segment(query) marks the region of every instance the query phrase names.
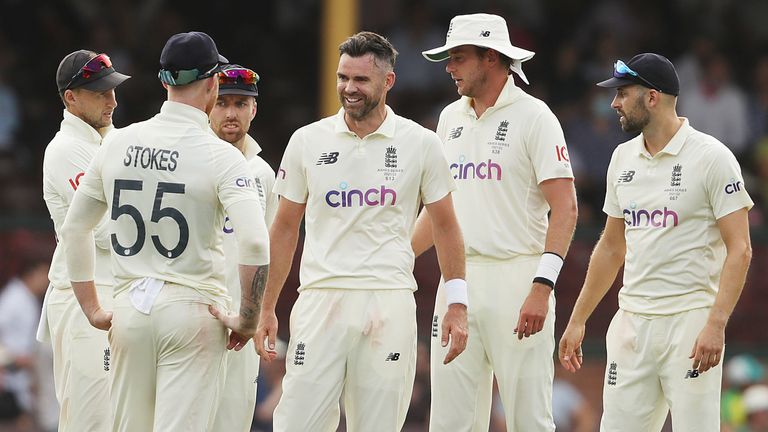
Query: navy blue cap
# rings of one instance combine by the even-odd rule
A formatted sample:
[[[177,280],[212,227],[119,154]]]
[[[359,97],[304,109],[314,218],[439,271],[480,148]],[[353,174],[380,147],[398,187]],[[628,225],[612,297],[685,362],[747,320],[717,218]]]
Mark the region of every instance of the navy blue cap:
[[[207,78],[220,71],[222,66],[228,63],[227,59],[219,54],[216,44],[210,36],[202,32],[193,31],[185,33],[179,33],[170,37],[163,48],[160,59],[161,70],[159,76],[162,81],[170,85],[181,85],[188,84],[197,80]]]
[[[660,91],[667,94],[678,96],[680,87],[677,73],[674,66],[670,60],[661,55],[653,53],[643,53],[635,56],[625,64],[629,68],[630,72],[617,71],[614,66],[613,77],[596,84],[599,86],[609,88],[614,88],[632,84],[637,84]]]

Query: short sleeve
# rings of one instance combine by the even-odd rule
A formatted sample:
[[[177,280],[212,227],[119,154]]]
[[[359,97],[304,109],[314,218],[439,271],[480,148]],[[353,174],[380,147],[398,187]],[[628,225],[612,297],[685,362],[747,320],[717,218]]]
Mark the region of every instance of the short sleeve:
[[[102,202],[107,202],[104,192],[104,188],[102,176],[102,169],[106,152],[109,150],[109,139],[105,139],[102,144],[96,152],[78,186],[77,190],[89,197]]]
[[[725,146],[720,146],[709,154],[708,168],[704,171],[707,194],[715,218],[719,219],[733,212],[742,208],[750,209],[754,203],[747,192],[738,162],[733,154]]]
[[[245,200],[253,200],[258,204],[253,207],[258,209],[257,214],[253,216],[263,220],[263,212],[260,202],[258,187],[243,155],[236,149],[232,146],[220,146],[221,151],[214,153],[214,174],[216,172],[217,194],[222,205],[225,211],[233,204]]]
[[[540,183],[546,180],[556,178],[573,178],[573,174],[564,135],[560,123],[550,109],[544,108],[533,122],[528,137],[525,141],[528,152],[530,156],[537,182]]]
[[[457,188],[450,170],[442,148],[442,144],[436,134],[425,129],[424,143],[425,147],[422,176],[421,191],[421,195],[422,201],[426,204],[430,204],[441,199]]]
[[[285,150],[281,164],[277,174],[274,189],[275,194],[283,196],[292,201],[298,203],[306,203],[308,195],[308,189],[306,173],[302,157],[304,140],[300,129],[293,134]]]
[[[616,167],[618,163],[619,153],[620,146],[614,150],[606,175],[606,192],[603,210],[608,216],[618,218],[623,218],[623,213],[621,208],[620,208],[616,191],[616,181],[617,177],[615,174]]]

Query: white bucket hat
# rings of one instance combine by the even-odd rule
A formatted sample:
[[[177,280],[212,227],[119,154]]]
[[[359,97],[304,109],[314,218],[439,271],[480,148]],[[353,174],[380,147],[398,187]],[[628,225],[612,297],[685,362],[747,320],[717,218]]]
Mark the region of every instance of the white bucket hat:
[[[451,20],[446,37],[446,42],[443,46],[422,52],[423,56],[430,61],[437,62],[445,60],[449,57],[448,50],[464,45],[471,45],[493,49],[506,56],[512,60],[511,70],[519,75],[522,80],[527,84],[529,83],[522,69],[522,62],[529,60],[534,56],[534,52],[513,46],[510,41],[509,34],[506,22],[501,16],[489,14],[473,14],[469,15],[458,15]]]

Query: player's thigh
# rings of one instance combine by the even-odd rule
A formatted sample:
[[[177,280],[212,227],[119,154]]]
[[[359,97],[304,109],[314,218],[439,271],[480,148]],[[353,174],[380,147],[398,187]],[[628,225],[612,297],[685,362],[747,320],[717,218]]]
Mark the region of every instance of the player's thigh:
[[[310,289],[302,291],[292,309],[290,321],[290,336],[286,357],[286,372],[282,384],[283,393],[274,413],[274,431],[295,432],[312,430],[323,431],[335,430],[339,420],[340,411],[339,402],[345,378],[347,357],[352,345],[356,339],[349,333],[350,322],[347,290]]]
[[[702,308],[681,313],[665,319],[665,322],[660,322],[657,331],[666,333],[666,345],[669,349],[661,368],[660,374],[665,395],[672,414],[673,428],[677,430],[715,431],[719,430],[719,422],[722,370],[722,361],[715,367],[703,373],[693,368],[693,361],[689,356],[700,332],[709,317],[709,308]]]
[[[154,430],[165,430],[206,431],[210,429],[224,382],[224,372],[227,330],[208,310],[209,300],[191,288],[167,283],[152,309],[153,328],[157,347],[157,382]]]
[[[442,321],[447,308],[442,280],[437,293],[430,340],[431,390],[430,431],[459,431],[482,430],[487,431],[490,418],[493,376],[489,361],[485,352],[484,339],[479,329],[478,323],[484,316],[485,309],[478,293],[486,288],[468,278],[468,283],[474,288],[469,290],[468,325],[468,334],[467,345],[464,351],[450,363],[442,364],[451,345],[441,346]]]
[[[251,340],[241,351],[229,350],[226,355],[225,381],[224,388],[221,394],[214,422],[213,431],[248,431],[251,425],[255,408],[257,387],[256,382],[259,369],[259,358],[254,348]]]
[[[408,289],[400,290],[372,290],[362,295],[367,298],[360,306],[364,312],[361,316],[362,320],[357,327],[362,334],[351,351],[347,363],[347,377],[344,389],[347,424],[350,431],[367,431],[371,430],[398,431],[402,428],[410,402],[415,373],[417,336],[416,331],[416,305],[412,291]]]
[[[603,386],[603,414],[601,422],[601,431],[608,432],[618,431],[639,432],[656,431],[660,429],[666,417],[668,408],[664,398],[658,372],[658,356],[654,349],[650,322],[636,315],[619,310],[611,321],[606,337],[607,362]]]
[[[487,349],[498,384],[500,397],[506,413],[506,422],[508,431],[554,431],[554,424],[552,410],[552,387],[554,372],[553,354],[555,349],[554,331],[555,317],[555,296],[550,294],[547,305],[547,311],[542,330],[522,339],[513,331],[519,321],[520,311],[531,290],[532,282],[538,263],[538,258],[521,257],[509,261],[494,271],[484,275],[491,290],[496,290],[494,297],[498,300],[490,305],[488,311],[488,320],[484,322],[483,335],[490,342]]]

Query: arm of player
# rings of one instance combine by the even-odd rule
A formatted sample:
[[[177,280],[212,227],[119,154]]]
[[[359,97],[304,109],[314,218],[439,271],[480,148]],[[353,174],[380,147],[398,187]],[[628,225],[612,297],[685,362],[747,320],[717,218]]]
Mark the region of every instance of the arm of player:
[[[581,346],[585,333],[585,325],[587,320],[613,283],[619,270],[624,263],[626,251],[626,244],[624,234],[625,220],[608,216],[606,222],[605,228],[593,251],[589,264],[584,284],[574,306],[569,322],[560,340],[558,356],[563,367],[572,372],[576,372],[581,366]]]
[[[259,356],[266,361],[270,361],[276,358],[275,343],[277,335],[278,323],[275,311],[278,299],[291,267],[299,235],[299,229],[307,204],[292,201],[282,196],[279,201],[277,213],[270,229],[271,271],[266,284],[266,288],[258,326],[254,342]],[[268,348],[264,346],[266,340]]]
[[[107,204],[81,193],[75,193],[74,198],[62,226],[62,241],[64,245],[68,272],[74,293],[83,311],[91,325],[102,330],[108,330],[111,326],[112,313],[104,311],[99,303],[94,282],[94,275],[95,245],[93,235],[93,230],[99,222],[107,209]]]
[[[566,255],[572,239],[577,219],[577,204],[574,184],[572,178],[556,178],[542,181],[539,186],[551,210],[545,244],[545,251],[557,254],[560,258],[564,259]],[[529,294],[521,307],[518,323],[514,331],[518,336],[519,341],[524,337],[528,337],[542,330],[548,311],[549,296],[553,288],[542,283],[534,282]]]
[[[451,194],[435,202],[425,205],[431,223],[432,231],[440,268],[445,281],[456,279],[465,280],[465,258],[463,238],[454,210]],[[443,319],[442,326],[442,346],[447,346],[450,340],[450,347],[444,360],[444,364],[449,363],[465,350],[468,336],[467,329],[467,309],[466,305],[459,303],[448,304],[448,309]]]
[[[416,221],[414,230],[411,241],[411,245],[416,258],[431,248],[434,244],[431,219],[424,208],[420,213]]]
[[[697,369],[702,373],[717,365],[722,359],[722,352],[724,347],[725,329],[728,320],[739,298],[743,288],[752,254],[749,232],[748,212],[745,207],[720,218],[717,222],[719,230],[726,247],[727,252],[722,271],[719,289],[715,302],[710,311],[707,322],[699,334],[694,345],[690,356],[693,360],[693,369]]]
[[[262,217],[260,205],[257,200],[241,200],[230,205],[226,210],[232,224],[238,247],[240,281],[241,285],[241,303],[238,315],[228,315],[210,306],[211,313],[227,327],[232,330],[227,348],[234,349],[238,351],[255,335],[269,267],[269,245],[267,229]],[[258,217],[254,218],[255,213]]]

